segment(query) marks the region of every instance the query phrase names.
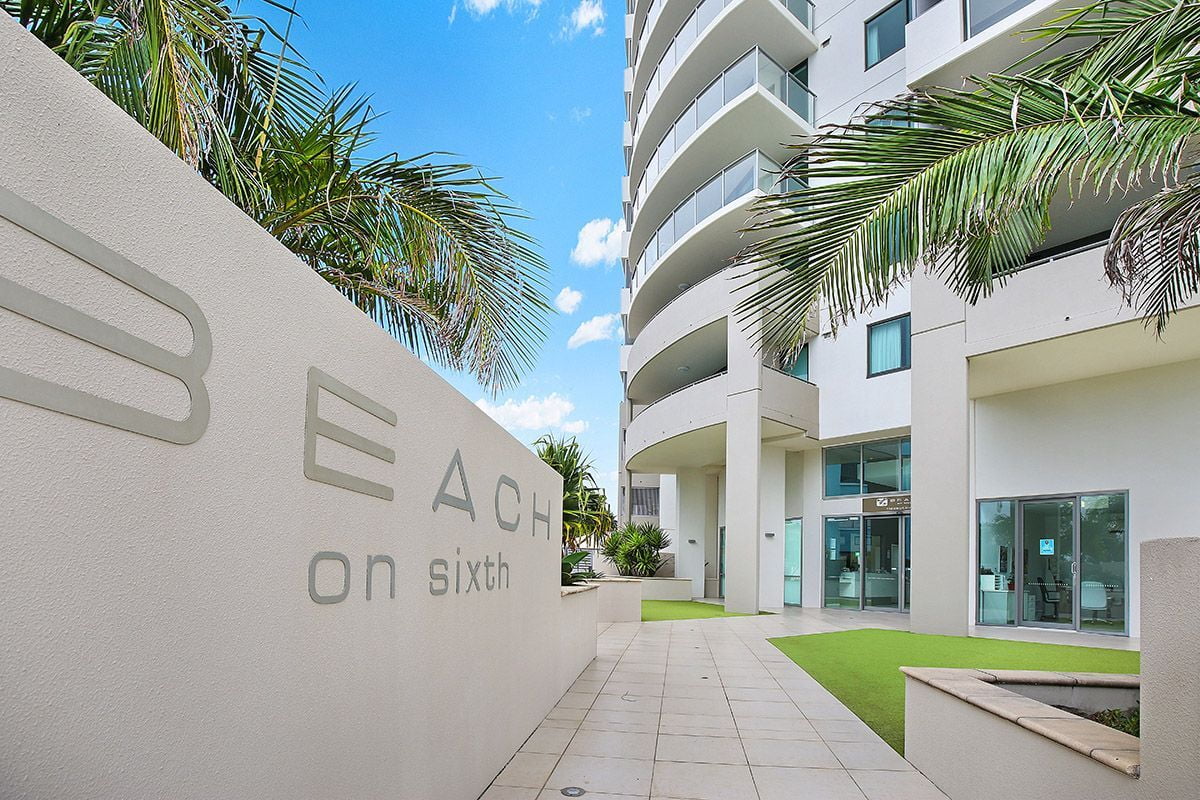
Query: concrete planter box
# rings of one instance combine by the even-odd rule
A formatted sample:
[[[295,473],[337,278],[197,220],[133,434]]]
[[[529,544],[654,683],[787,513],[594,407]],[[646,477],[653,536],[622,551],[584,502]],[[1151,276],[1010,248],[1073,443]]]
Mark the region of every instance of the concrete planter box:
[[[602,578],[588,581],[588,585],[597,587],[598,602],[597,622],[641,622],[642,580],[632,578]]]
[[[688,601],[692,600],[692,580],[688,578],[671,578],[655,577],[640,579],[642,588],[641,600],[657,600]]]
[[[559,621],[558,688],[560,694],[565,693],[583,671],[596,657],[597,621],[599,594],[597,586],[585,584],[561,588],[560,617]]]

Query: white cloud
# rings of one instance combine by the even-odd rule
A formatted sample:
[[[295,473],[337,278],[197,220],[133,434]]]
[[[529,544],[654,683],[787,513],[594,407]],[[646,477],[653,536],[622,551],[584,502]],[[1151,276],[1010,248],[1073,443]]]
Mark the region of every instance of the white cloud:
[[[572,107],[569,113],[573,122],[580,123],[592,115],[592,109],[589,107],[578,108],[580,107]]]
[[[576,244],[570,255],[572,261],[584,267],[595,266],[602,263],[608,266],[613,266],[619,261],[621,254],[621,245],[623,230],[623,220],[615,221],[607,218],[592,219],[580,229]]]
[[[569,339],[567,345],[568,349],[574,349],[592,342],[616,339],[619,328],[619,314],[613,313],[596,316],[580,324],[576,330]]]
[[[514,13],[519,10],[525,10],[529,19],[535,18],[543,0],[462,0],[462,4],[471,15],[478,19],[489,15],[498,8],[502,6],[510,13]],[[456,2],[451,11],[451,23],[454,20],[458,4]]]
[[[591,28],[593,36],[598,36],[604,33],[605,14],[601,0],[580,0],[579,4],[574,9],[565,23],[563,33],[566,37],[571,38]]]
[[[558,310],[566,314],[572,314],[577,310],[583,298],[583,293],[566,285],[558,294],[555,298],[554,303]]]
[[[485,398],[481,398],[474,404],[509,431],[529,431],[549,429],[559,429],[567,433],[576,434],[584,432],[589,425],[586,421],[568,419],[575,408],[574,404],[566,397],[554,392],[543,397],[529,395],[525,400],[515,401],[511,398],[498,405],[492,403]]]

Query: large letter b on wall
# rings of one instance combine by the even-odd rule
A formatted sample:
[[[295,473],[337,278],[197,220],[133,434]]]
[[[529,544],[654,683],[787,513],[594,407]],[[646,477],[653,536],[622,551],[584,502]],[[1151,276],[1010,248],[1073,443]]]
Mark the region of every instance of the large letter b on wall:
[[[0,186],[0,215],[23,229],[181,314],[191,326],[193,343],[191,352],[183,357],[6,278],[0,276],[0,307],[182,381],[188,392],[191,402],[187,417],[178,421],[0,365],[0,396],[94,422],[178,444],[191,444],[203,435],[209,420],[209,398],[202,378],[210,362],[212,351],[211,333],[202,311],[188,295],[74,228]]]

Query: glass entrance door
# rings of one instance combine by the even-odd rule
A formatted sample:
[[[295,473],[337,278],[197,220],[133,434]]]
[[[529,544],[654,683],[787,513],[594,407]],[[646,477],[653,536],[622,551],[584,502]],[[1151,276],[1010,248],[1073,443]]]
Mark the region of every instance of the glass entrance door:
[[[1075,627],[1075,604],[1077,572],[1075,535],[1077,527],[1075,499],[1024,500],[1021,504],[1022,540],[1022,620],[1024,624],[1059,627]]]
[[[723,599],[725,596],[725,565],[726,543],[726,531],[725,526],[719,526],[719,533],[718,572],[718,597]]]
[[[901,606],[902,562],[901,542],[902,522],[901,517],[865,517],[864,522],[863,565],[863,608],[899,610]]]
[[[802,604],[802,519],[787,519],[784,525],[784,604],[798,606]]]

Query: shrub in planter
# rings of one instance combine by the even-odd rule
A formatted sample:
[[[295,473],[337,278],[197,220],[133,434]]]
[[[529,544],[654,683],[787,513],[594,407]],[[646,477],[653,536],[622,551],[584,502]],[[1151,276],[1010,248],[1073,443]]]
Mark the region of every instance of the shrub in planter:
[[[671,545],[670,537],[659,527],[651,523],[644,523],[635,525],[631,523],[608,534],[600,549],[601,553],[615,564],[620,575],[630,577],[652,577],[661,566],[664,560],[659,553]]]

